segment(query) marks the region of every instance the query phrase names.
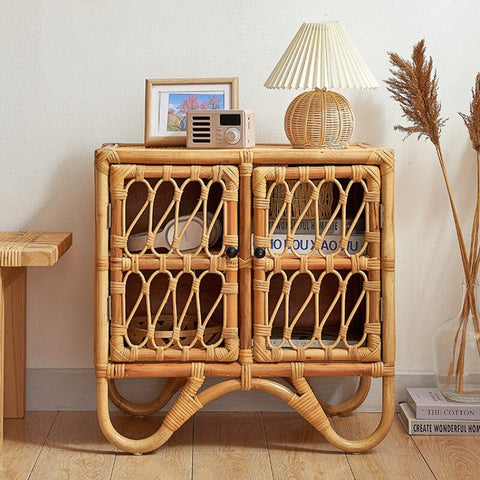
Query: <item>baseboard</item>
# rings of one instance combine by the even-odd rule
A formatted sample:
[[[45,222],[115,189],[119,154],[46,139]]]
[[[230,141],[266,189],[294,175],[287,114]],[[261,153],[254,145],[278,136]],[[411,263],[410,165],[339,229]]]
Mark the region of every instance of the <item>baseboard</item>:
[[[26,407],[28,411],[91,411],[96,410],[96,381],[93,369],[27,369]],[[279,399],[259,391],[237,392],[226,395],[205,406],[205,410],[224,411],[287,411],[291,409]],[[358,380],[351,378],[313,378],[311,383],[319,398],[330,403],[337,403],[353,393]],[[123,379],[118,382],[118,388],[126,398],[140,403],[153,399],[160,390],[164,380],[160,379],[146,378],[148,379]],[[431,386],[435,383],[432,375],[399,374],[396,378],[396,395],[397,403],[406,399],[405,387]],[[366,400],[358,410],[365,412],[374,412],[381,411],[381,380],[373,379],[370,392]],[[206,384],[211,385],[217,380],[207,379]]]

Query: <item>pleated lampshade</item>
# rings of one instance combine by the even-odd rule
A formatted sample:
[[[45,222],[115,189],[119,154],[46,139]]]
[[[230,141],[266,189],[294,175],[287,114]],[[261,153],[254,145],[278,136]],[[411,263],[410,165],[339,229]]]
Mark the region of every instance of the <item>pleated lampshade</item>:
[[[293,146],[300,148],[346,148],[353,132],[354,124],[353,112],[347,100],[339,93],[328,91],[332,88],[353,89],[375,88],[379,85],[355,46],[339,22],[329,21],[318,23],[304,23],[301,27],[266,81],[265,88],[276,88],[315,89],[299,96],[290,104],[285,117],[285,131]]]

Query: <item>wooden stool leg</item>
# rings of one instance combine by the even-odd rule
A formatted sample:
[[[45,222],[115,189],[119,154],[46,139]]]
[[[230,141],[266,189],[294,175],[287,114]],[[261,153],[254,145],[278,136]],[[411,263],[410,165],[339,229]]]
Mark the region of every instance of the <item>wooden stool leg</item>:
[[[25,380],[26,356],[26,267],[3,267],[1,270],[3,290],[4,320],[4,418],[23,418],[25,413]]]
[[[4,293],[4,289],[3,268],[0,268],[0,454],[3,447],[3,415],[4,381],[4,315],[5,308]]]

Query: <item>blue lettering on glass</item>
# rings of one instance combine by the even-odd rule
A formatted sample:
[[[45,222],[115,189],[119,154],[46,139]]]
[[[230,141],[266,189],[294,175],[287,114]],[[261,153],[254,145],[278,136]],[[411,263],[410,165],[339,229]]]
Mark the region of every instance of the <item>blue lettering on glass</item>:
[[[283,243],[281,239],[272,239],[271,242],[271,247],[278,250],[283,249]]]
[[[309,249],[309,242],[310,244],[314,243],[310,240],[308,239],[296,239],[296,237],[293,241],[293,248],[296,250],[300,250],[305,251]]]
[[[314,251],[315,247],[315,238],[314,236],[306,238],[302,235],[293,238],[292,249],[293,250],[299,253],[308,253]],[[323,253],[331,253],[338,252],[341,238],[340,237],[336,239],[328,238],[323,239],[320,249]],[[279,253],[284,251],[286,247],[286,238],[284,237],[271,238],[270,243],[273,253]],[[346,251],[352,254],[360,251],[364,244],[363,238],[357,239],[349,239],[347,243]]]
[[[359,249],[360,251],[360,246],[358,240],[353,241],[349,240],[348,243],[348,251],[350,251],[357,252]]]
[[[328,244],[328,248],[330,251],[334,251],[337,250],[338,246],[337,242],[335,240],[331,240]]]

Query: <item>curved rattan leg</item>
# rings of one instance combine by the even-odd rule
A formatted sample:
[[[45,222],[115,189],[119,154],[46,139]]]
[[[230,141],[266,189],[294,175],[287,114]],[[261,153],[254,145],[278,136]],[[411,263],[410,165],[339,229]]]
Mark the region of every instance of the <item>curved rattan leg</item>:
[[[339,404],[329,404],[320,400],[319,403],[327,415],[345,415],[349,414],[358,408],[365,400],[369,392],[371,384],[371,377],[367,376],[364,376],[359,378],[359,383],[356,392],[350,398]]]
[[[182,377],[177,377],[175,378],[169,378],[166,382],[157,398],[147,403],[140,404],[132,402],[124,398],[118,391],[114,379],[109,379],[109,398],[116,407],[125,413],[132,415],[139,416],[151,415],[161,409],[186,382],[186,379]]]
[[[307,381],[303,376],[303,364],[298,364],[294,368],[299,368],[292,376],[292,380],[299,395],[295,398],[291,398],[287,403],[301,415],[315,428],[325,437],[327,441],[338,448],[348,452],[360,452],[368,450],[377,445],[387,434],[391,426],[394,416],[395,392],[394,376],[382,377],[382,415],[379,424],[374,432],[365,438],[357,440],[352,440],[343,438],[335,431]]]
[[[365,400],[369,392],[371,384],[371,377],[367,376],[364,376],[359,378],[359,383],[355,392],[351,397],[339,404],[329,404],[317,398],[318,402],[321,406],[327,415],[332,415],[332,416],[349,414],[358,408]],[[292,379],[288,378],[284,378],[284,380],[294,387]]]
[[[192,372],[181,392],[164,419],[158,430],[150,436],[143,439],[133,439],[126,437],[118,432],[113,425],[111,421],[108,402],[108,380],[105,378],[97,378],[97,404],[99,424],[104,435],[112,444],[125,451],[132,453],[144,453],[152,451],[158,448],[164,444],[178,428],[179,428],[203,406],[198,399],[197,392],[202,385],[205,378],[203,374],[204,369],[204,365],[199,363],[192,363]]]
[[[379,423],[375,431],[371,434],[363,439],[355,440],[346,439],[337,434],[335,430],[332,428],[328,419],[326,424],[322,421],[315,423],[306,418],[315,428],[321,432],[328,442],[337,447],[348,452],[361,452],[369,450],[377,445],[383,440],[388,433],[392,424],[395,412],[395,403],[394,399],[395,381],[394,377],[382,377],[382,415]]]
[[[214,385],[196,395],[204,380],[202,364],[192,364],[192,374],[158,430],[152,435],[144,439],[138,440],[130,439],[120,434],[112,425],[108,406],[108,380],[104,378],[97,378],[98,411],[99,422],[104,435],[112,444],[125,451],[133,453],[144,453],[157,449],[166,442],[177,429],[207,403],[225,394],[244,389],[246,384],[239,379],[227,380]],[[375,446],[387,435],[394,417],[394,376],[383,377],[382,382],[383,389],[382,396],[383,407],[381,420],[375,431],[364,439],[352,440],[343,438],[334,430],[327,416],[304,376],[300,364],[299,368],[292,376],[292,382],[298,392],[291,391],[288,387],[272,380],[259,378],[252,378],[248,388],[258,389],[276,396],[283,400],[294,409],[325,437],[327,441],[339,449],[349,452],[360,452],[368,450]]]
[[[387,435],[394,417],[394,377],[383,377],[383,410],[381,419],[375,431],[364,439],[352,440],[343,438],[334,430],[328,418],[307,382],[302,376],[292,380],[300,394],[292,391],[287,387],[277,382],[267,379],[253,378],[251,382],[251,388],[258,389],[279,397],[292,407],[326,438],[329,443],[342,450],[353,453],[366,451],[374,447]],[[204,405],[222,395],[242,389],[242,382],[236,378],[215,385],[204,390],[198,396],[199,401]]]

